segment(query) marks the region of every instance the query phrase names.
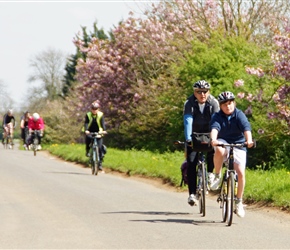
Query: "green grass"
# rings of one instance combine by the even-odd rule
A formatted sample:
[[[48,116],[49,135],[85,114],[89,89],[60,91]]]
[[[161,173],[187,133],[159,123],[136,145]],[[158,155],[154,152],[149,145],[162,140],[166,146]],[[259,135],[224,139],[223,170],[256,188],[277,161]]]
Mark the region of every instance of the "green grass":
[[[179,187],[181,178],[180,166],[184,159],[184,152],[167,153],[161,154],[148,151],[126,150],[120,150],[112,148],[108,148],[108,152],[105,156],[104,167],[116,171],[124,173],[131,176],[134,175],[140,175],[152,178],[159,178],[175,187]],[[246,169],[246,186],[244,195],[244,199],[247,203],[260,202],[268,206],[278,207],[284,210],[290,211],[290,173],[285,170],[267,171],[258,170],[256,171]],[[88,166],[88,159],[85,155],[85,146],[78,144],[61,145],[53,144],[54,145],[44,146],[50,153],[60,157],[65,160],[80,163]],[[186,190],[187,186],[181,189]]]

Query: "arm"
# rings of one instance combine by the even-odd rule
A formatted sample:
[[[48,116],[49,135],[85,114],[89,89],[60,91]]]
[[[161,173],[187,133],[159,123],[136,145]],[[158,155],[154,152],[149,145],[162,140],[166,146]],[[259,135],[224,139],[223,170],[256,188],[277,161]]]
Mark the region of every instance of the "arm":
[[[218,130],[214,128],[211,130],[210,136],[211,140],[211,144],[212,146],[216,146],[218,143],[217,139],[218,135]]]
[[[85,129],[85,134],[89,134],[90,132],[88,129],[89,122],[89,118],[87,114],[85,117],[84,128],[85,128],[84,131]]]
[[[184,131],[185,139],[186,141],[190,141],[193,139],[191,138],[192,132],[193,116],[191,115],[185,115],[183,116],[184,126]]]
[[[244,131],[244,135],[246,139],[247,145],[248,149],[249,148],[253,147],[254,143],[252,139],[252,135],[251,131]]]
[[[183,116],[184,130],[185,140],[187,141],[191,141],[192,139],[192,126],[194,118],[193,115],[193,108],[189,100],[185,100],[187,101],[184,104]]]
[[[24,129],[24,122],[25,122],[23,118],[22,118],[20,122],[20,125],[21,129]]]

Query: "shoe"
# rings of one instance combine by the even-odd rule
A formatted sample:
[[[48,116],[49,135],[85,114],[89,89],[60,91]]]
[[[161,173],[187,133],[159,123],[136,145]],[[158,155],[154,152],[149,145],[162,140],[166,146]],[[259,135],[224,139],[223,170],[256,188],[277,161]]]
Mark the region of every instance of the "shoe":
[[[215,176],[215,178],[210,185],[210,190],[216,191],[217,190],[220,188],[221,178],[217,176]]]
[[[215,174],[213,173],[208,173],[208,182],[210,186],[213,182],[215,178]]]
[[[86,154],[86,157],[90,157],[90,153],[88,151]]]
[[[197,201],[198,201],[196,197],[196,195],[192,194],[191,194],[188,199],[188,204],[192,206],[196,205],[195,206],[197,205]]]
[[[38,145],[37,148],[37,150],[41,150],[42,149],[41,145]]]
[[[23,145],[25,150],[28,150],[28,148],[26,144]]]
[[[244,206],[242,203],[243,202],[238,202],[240,203],[236,203],[235,213],[236,213],[238,217],[243,218],[245,217],[245,213]]]

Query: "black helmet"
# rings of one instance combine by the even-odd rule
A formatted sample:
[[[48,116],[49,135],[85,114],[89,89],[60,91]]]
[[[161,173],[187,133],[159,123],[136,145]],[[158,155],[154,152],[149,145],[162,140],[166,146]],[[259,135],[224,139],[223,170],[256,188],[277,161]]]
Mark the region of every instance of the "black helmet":
[[[203,80],[200,80],[196,82],[193,84],[193,89],[210,89],[210,85],[207,81]]]
[[[235,98],[234,94],[232,92],[226,91],[221,93],[220,93],[218,97],[218,99],[219,103],[223,103],[228,101],[229,100],[234,100]]]

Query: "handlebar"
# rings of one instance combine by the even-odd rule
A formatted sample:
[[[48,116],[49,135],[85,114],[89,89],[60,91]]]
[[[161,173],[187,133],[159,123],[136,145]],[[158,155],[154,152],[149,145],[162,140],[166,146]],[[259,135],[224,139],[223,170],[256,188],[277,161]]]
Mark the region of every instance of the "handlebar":
[[[218,146],[223,147],[240,148],[245,147],[247,146],[247,142],[243,142],[245,143],[237,143],[239,144],[231,143],[222,143],[215,145]],[[254,143],[253,148],[257,147],[256,146],[256,140],[253,140]]]
[[[176,145],[184,145],[185,143],[185,142],[177,140],[173,142],[175,146]]]
[[[100,132],[91,132],[87,135],[89,135],[93,137],[101,137],[103,135],[107,134],[107,131],[102,131]]]

